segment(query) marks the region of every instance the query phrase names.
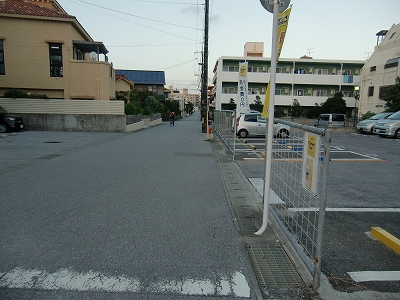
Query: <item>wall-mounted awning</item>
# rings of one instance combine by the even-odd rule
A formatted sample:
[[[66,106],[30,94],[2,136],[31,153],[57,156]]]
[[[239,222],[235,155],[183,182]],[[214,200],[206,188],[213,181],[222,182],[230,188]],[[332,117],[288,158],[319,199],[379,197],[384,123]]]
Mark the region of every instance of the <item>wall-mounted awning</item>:
[[[106,55],[109,51],[107,50],[105,46],[102,42],[88,41],[78,41],[74,40],[73,43],[74,46],[78,49],[84,53],[89,53],[94,52],[98,54],[102,54]]]

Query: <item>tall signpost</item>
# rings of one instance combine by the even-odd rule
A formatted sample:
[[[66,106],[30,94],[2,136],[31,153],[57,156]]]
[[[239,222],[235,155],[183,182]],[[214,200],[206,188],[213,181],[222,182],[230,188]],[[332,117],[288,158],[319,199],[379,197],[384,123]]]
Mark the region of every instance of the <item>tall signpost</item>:
[[[260,0],[262,6],[267,10],[273,14],[272,42],[271,57],[270,82],[267,89],[263,111],[262,115],[268,118],[268,123],[266,135],[266,149],[265,166],[264,187],[263,200],[264,204],[263,215],[263,220],[261,228],[254,234],[261,235],[266,230],[268,223],[268,213],[270,189],[270,183],[272,160],[272,151],[273,129],[274,117],[275,95],[276,71],[278,56],[278,52],[277,48],[278,44],[278,14],[286,10],[291,0]]]
[[[203,51],[202,70],[202,77],[201,100],[201,113],[202,129],[202,133],[208,133],[208,109],[209,105],[208,100],[208,30],[209,24],[208,26],[209,14],[209,0],[205,0],[205,15],[204,38],[204,47]]]

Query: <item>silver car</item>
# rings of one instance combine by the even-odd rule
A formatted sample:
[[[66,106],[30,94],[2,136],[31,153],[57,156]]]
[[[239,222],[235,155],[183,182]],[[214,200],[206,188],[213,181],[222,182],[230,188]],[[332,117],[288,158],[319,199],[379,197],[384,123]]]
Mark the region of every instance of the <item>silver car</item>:
[[[382,137],[392,137],[400,139],[400,111],[398,111],[390,116],[386,119],[377,121],[373,128],[373,132],[378,135]]]
[[[262,117],[261,113],[251,113],[247,114],[241,114],[237,119],[237,135],[241,138],[245,138],[248,136],[265,136],[266,132],[266,128],[267,120],[266,118]],[[287,138],[290,133],[290,126],[289,126],[276,122],[273,129],[274,135],[276,137],[283,138]]]
[[[373,116],[365,120],[360,121],[356,126],[356,128],[359,132],[366,133],[373,133],[373,126],[378,122],[376,121],[387,119],[391,114],[392,116],[393,112],[384,112]]]

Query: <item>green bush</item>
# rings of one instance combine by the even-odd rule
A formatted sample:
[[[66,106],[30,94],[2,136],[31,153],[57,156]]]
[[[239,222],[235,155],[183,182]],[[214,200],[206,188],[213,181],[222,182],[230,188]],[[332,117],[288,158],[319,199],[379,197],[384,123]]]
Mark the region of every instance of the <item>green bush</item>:
[[[18,89],[13,89],[15,90],[11,90],[4,92],[4,97],[7,98],[28,98],[28,94],[27,93],[23,91]]]
[[[142,113],[142,109],[140,104],[136,101],[133,101],[126,104],[125,103],[125,108],[124,108],[126,116],[127,115],[143,114]]]
[[[4,95],[5,98],[22,98],[41,99],[49,99],[47,95],[43,94],[29,93],[31,94],[29,94],[22,90],[18,89],[13,89],[15,90],[10,90],[5,92]]]
[[[28,98],[39,99],[48,99],[50,98],[46,95],[44,94],[40,94],[30,93],[32,94],[28,94]]]

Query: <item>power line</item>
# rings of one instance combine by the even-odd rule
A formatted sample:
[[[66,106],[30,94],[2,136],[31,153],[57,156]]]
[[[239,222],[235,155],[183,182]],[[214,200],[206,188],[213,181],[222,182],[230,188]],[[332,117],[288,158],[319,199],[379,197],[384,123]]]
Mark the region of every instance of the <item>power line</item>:
[[[165,70],[177,67],[193,61],[196,59],[191,59],[191,60],[181,63],[180,64],[165,68],[162,68]]]
[[[97,7],[114,12],[130,16],[146,20],[164,24],[174,26],[183,28],[196,30],[200,30],[200,29],[187,26],[170,23],[152,19],[135,15],[129,13],[123,12],[110,8],[95,4],[82,0],[75,0],[89,5],[91,5]],[[154,2],[158,3],[160,2],[152,1],[147,1],[150,2]]]
[[[126,48],[143,47],[151,47],[168,46],[176,46],[191,45],[195,45],[199,43],[184,43],[182,44],[157,44],[139,45],[135,45],[125,46],[119,45],[113,46],[107,45],[107,48]]]

